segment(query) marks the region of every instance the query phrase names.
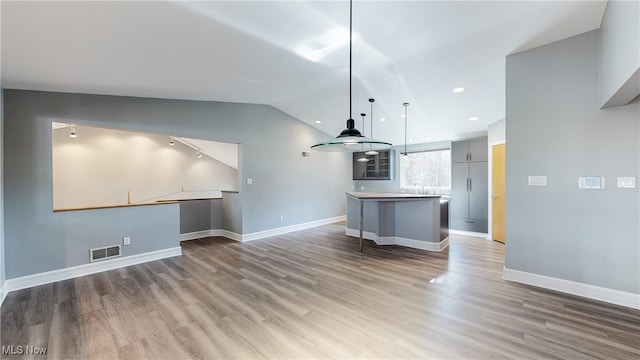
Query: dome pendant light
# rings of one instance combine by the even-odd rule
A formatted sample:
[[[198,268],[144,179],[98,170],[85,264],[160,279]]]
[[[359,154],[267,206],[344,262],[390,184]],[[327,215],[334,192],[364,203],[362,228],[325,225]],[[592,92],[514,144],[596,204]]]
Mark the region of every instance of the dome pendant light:
[[[368,154],[364,153],[361,157],[356,160],[359,162],[368,162],[369,160],[370,159],[365,156]],[[365,113],[361,113],[363,126],[363,133],[365,129],[364,123],[365,125],[365,118],[366,114]]]
[[[371,138],[373,138],[373,102],[376,101],[372,98],[371,97],[368,101],[370,102],[370,130]],[[370,144],[369,149],[365,154],[365,155],[372,156],[378,155],[378,151],[373,150]]]
[[[405,114],[404,112],[405,128],[405,135],[404,148],[404,152],[400,154],[404,157],[406,157],[408,156],[407,149],[407,108],[409,105],[409,103],[403,103]]]
[[[373,149],[386,149],[393,145],[387,142],[372,139],[364,137],[355,127],[355,122],[352,118],[352,59],[353,15],[352,17],[353,0],[350,0],[350,5],[349,14],[350,18],[349,47],[349,118],[346,123],[347,127],[335,138],[311,146],[312,149],[323,151],[334,151],[353,152],[361,150],[356,144],[368,144]]]

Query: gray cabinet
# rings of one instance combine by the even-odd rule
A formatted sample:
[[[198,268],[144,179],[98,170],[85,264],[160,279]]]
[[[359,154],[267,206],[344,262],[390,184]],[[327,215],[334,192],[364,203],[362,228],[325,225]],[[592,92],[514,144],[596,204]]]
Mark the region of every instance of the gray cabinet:
[[[452,143],[452,160],[451,177],[452,175],[450,210],[451,219],[450,224],[451,229],[485,233],[488,231],[488,172],[487,137]]]
[[[380,151],[379,150],[377,155],[365,155],[364,152],[353,152],[353,180],[391,180],[393,173],[393,160],[394,154],[393,150],[384,150]],[[370,161],[362,162],[356,160],[365,156]]]
[[[469,140],[454,142],[451,145],[451,155],[452,163],[469,162],[477,162],[488,161],[488,148],[487,137],[478,138]]]

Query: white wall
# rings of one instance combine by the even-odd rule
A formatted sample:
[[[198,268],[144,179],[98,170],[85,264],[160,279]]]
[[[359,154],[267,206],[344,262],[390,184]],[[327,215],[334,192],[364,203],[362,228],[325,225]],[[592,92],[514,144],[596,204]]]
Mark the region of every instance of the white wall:
[[[192,190],[238,190],[237,170],[205,155],[200,158],[196,158],[196,151],[181,142],[174,141],[175,146],[169,146],[169,137],[165,136],[85,126],[75,126],[77,138],[69,138],[69,128],[60,128],[53,131],[53,209],[59,209],[127,204],[129,191],[131,204],[155,201],[168,194],[173,194],[170,198],[190,198],[192,193],[199,197],[209,197],[212,191],[206,192]]]

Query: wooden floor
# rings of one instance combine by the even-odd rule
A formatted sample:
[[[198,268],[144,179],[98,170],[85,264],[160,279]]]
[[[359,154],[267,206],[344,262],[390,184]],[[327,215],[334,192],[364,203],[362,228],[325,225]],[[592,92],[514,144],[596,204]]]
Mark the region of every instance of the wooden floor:
[[[638,359],[640,355],[640,311],[633,310],[508,282],[501,280],[504,254],[502,244],[476,238],[452,236],[449,248],[441,254],[393,246],[375,247],[367,242],[364,255],[358,252],[358,240],[344,235],[344,224],[336,224],[241,244],[220,237],[183,242],[183,256],[148,263],[10,293],[1,308],[1,344],[6,350],[29,346],[47,349],[47,358],[110,359],[179,358],[278,358],[295,359],[366,358],[389,359],[405,358],[466,359],[512,358],[579,359]],[[10,358],[45,358],[41,356],[3,355]]]

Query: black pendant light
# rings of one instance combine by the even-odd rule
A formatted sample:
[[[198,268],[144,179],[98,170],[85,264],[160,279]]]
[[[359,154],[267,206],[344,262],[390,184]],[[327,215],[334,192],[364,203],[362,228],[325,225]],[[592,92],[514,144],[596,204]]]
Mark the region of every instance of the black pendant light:
[[[370,148],[376,150],[389,148],[393,144],[386,142],[364,137],[355,127],[355,122],[352,118],[352,56],[353,16],[352,17],[353,0],[350,0],[350,8],[349,57],[349,118],[346,123],[347,127],[335,138],[311,146],[311,149],[323,151],[337,151],[352,152],[362,150],[357,144],[368,144]]]
[[[368,154],[364,153],[363,152],[362,156],[357,159],[358,162],[368,162],[369,160],[366,155]],[[365,118],[366,114],[364,113],[359,114],[362,116],[362,123],[363,133],[365,130]],[[363,147],[366,145],[362,145]]]
[[[372,139],[373,137],[373,102],[375,102],[375,99],[371,98],[368,100],[370,103],[370,133]],[[369,156],[373,156],[378,154],[378,151],[374,150],[370,144],[369,146],[369,150],[364,154]]]
[[[409,103],[403,103],[404,109],[405,130],[404,152],[400,153],[403,157],[407,157],[408,156],[407,149],[407,108],[409,105]]]

